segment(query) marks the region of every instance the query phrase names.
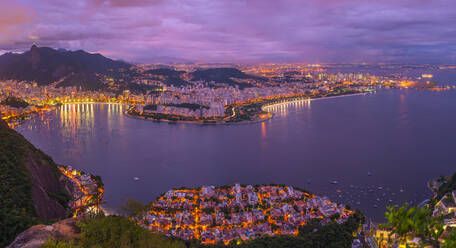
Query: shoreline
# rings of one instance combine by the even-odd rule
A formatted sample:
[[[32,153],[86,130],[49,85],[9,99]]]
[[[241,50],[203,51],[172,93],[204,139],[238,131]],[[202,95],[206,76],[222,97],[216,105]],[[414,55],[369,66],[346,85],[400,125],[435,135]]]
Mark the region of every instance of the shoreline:
[[[267,118],[255,120],[236,122],[224,122],[206,123],[194,121],[174,121],[166,119],[158,119],[160,120],[154,119],[149,119],[145,117],[137,116],[129,114],[127,110],[123,114],[129,118],[155,122],[159,123],[178,124],[183,124],[204,125],[235,125],[250,124],[259,123],[267,120],[271,118],[272,118],[272,116]]]
[[[320,100],[337,98],[348,97],[362,95],[364,95],[372,93],[373,92],[362,92],[364,93],[360,93],[341,95],[325,97],[311,98],[299,100],[290,101],[286,101],[282,103],[280,103],[272,104],[261,108],[268,108],[273,106],[285,104],[297,102],[308,101]]]
[[[364,95],[368,94],[373,92],[361,92],[363,93],[358,93],[341,95],[324,97],[312,98],[304,99],[300,100],[286,101],[279,103],[273,104],[266,106],[261,106],[261,110],[268,113],[271,113],[271,116],[269,117],[253,120],[236,122],[224,122],[206,123],[195,121],[174,121],[166,119],[156,119],[133,115],[129,114],[127,109],[124,113],[124,115],[130,118],[138,119],[146,121],[151,121],[160,123],[161,122],[171,124],[183,124],[206,125],[236,125],[251,124],[260,123],[268,120],[273,118],[274,114],[266,110],[265,109],[273,106],[292,103],[296,102],[307,101],[338,98],[345,97]]]

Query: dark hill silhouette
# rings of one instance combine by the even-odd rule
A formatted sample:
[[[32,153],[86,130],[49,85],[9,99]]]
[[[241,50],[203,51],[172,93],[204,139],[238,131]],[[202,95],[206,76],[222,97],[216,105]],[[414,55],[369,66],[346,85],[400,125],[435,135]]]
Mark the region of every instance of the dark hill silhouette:
[[[96,75],[99,74],[104,74],[121,69],[128,69],[131,65],[127,63],[113,60],[105,57],[99,54],[94,54],[88,53],[82,50],[74,51],[69,51],[62,49],[57,50],[47,47],[38,47],[34,44],[30,50],[21,54],[9,53],[0,56],[0,79],[9,79],[25,81],[33,81],[41,85],[48,85],[57,81],[63,84],[56,86],[79,86],[83,89],[93,90],[101,88],[102,84]]]
[[[239,86],[239,88],[251,87],[253,85],[235,79],[246,79],[263,80],[262,78],[247,74],[235,68],[221,68],[199,69],[193,72],[188,73],[170,68],[163,68],[148,70],[143,73],[146,75],[139,75],[136,71],[129,69],[133,66],[127,62],[113,60],[98,54],[89,53],[82,50],[72,51],[61,49],[55,49],[47,47],[38,47],[34,44],[30,50],[20,54],[14,53],[7,53],[0,56],[0,80],[13,80],[35,82],[40,85],[53,85],[57,87],[62,87],[75,86],[79,89],[84,90],[98,90],[109,86],[103,84],[101,78],[108,77],[124,82],[117,87],[120,89],[128,89],[136,93],[145,93],[150,87],[139,87],[130,82],[138,76],[162,81],[165,85],[184,86],[190,83],[186,80],[222,83]]]
[[[200,69],[195,71],[191,73],[192,77],[192,80],[197,81],[204,81],[208,82],[213,81],[217,83],[223,83],[231,85],[237,85],[241,88],[252,86],[250,84],[237,82],[232,79],[252,79],[261,80],[261,78],[251,75],[249,75],[235,68],[211,68],[209,69]]]
[[[188,82],[182,79],[181,75],[185,73],[184,71],[178,71],[173,69],[167,68],[160,68],[158,69],[154,69],[146,71],[145,73],[149,74],[152,76],[160,76],[164,79],[163,82],[167,85],[181,86],[184,85],[188,84]]]

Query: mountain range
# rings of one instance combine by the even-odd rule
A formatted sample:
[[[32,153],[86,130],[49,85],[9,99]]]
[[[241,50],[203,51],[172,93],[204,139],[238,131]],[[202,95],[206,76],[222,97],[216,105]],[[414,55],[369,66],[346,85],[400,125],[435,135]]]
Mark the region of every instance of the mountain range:
[[[148,70],[143,72],[139,72],[133,69],[135,66],[126,62],[113,60],[100,54],[89,53],[82,50],[70,51],[63,49],[55,49],[47,47],[38,47],[34,44],[30,50],[23,53],[7,53],[0,56],[0,80],[13,80],[34,82],[40,85],[52,85],[56,87],[64,87],[75,86],[81,90],[94,90],[105,89],[110,87],[102,82],[104,78],[113,78],[117,84],[114,91],[118,92],[127,89],[136,93],[144,93],[155,88],[133,83],[138,79],[145,79],[158,80],[167,85],[184,86],[190,83],[190,81],[197,81],[221,83],[242,88],[253,86],[248,83],[241,81],[247,79],[264,80],[261,78],[247,74],[235,68],[220,68],[198,69],[192,72],[179,71],[172,68],[164,68]]]
[[[117,61],[107,58],[99,54],[94,54],[88,53],[82,50],[74,51],[69,51],[61,49],[56,50],[48,47],[38,47],[34,44],[30,50],[20,54],[14,53],[7,53],[0,56],[0,79],[8,79],[24,81],[35,82],[39,85],[46,85],[55,84],[56,87],[77,86],[85,90],[94,90],[101,89],[103,85],[98,75],[105,74],[123,69],[128,69],[131,65],[125,62]]]

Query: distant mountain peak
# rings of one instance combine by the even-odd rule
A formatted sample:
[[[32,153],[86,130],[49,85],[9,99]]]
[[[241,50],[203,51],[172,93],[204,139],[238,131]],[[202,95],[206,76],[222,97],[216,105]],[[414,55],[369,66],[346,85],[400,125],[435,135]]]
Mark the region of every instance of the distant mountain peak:
[[[34,66],[35,69],[37,67],[35,66],[39,63],[40,59],[40,55],[39,48],[35,45],[37,44],[33,44],[30,50],[31,59],[32,63]]]
[[[39,47],[34,43],[29,51],[19,54],[5,54],[0,56],[0,79],[9,79],[23,81],[36,82],[41,85],[48,85],[57,82],[62,82],[57,86],[78,86],[90,90],[96,90],[103,87],[101,80],[97,75],[102,74],[106,74],[119,69],[128,69],[131,65],[127,63],[113,60],[105,57],[99,54],[94,54],[88,53],[82,50],[74,51],[68,51],[58,50],[48,47]]]

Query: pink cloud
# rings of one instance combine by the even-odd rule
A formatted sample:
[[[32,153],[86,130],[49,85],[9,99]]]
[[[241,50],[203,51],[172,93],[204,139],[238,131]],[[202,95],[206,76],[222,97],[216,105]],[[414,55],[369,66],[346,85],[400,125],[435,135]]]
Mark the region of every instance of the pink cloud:
[[[143,6],[158,5],[164,3],[164,0],[92,0],[93,3],[98,6],[122,7],[138,7]]]
[[[34,14],[30,7],[25,6],[17,3],[11,0],[0,0],[1,7],[0,10],[0,31],[4,30],[13,26],[21,25],[30,22],[33,18]]]
[[[34,12],[31,8],[15,2],[11,0],[0,0],[0,45],[9,45],[14,42],[16,38],[24,39],[28,39],[27,34],[23,32],[24,26],[25,25],[32,22],[34,18]]]
[[[264,61],[346,62],[394,60],[414,60],[429,61],[432,57],[450,62],[455,60],[456,26],[451,24],[456,21],[456,2],[449,0],[426,1],[422,0],[381,0],[377,1],[353,0],[279,0],[275,1],[255,0],[132,0],[91,0],[69,1],[45,0],[39,2],[31,0],[17,0],[35,10],[36,16],[32,23],[23,29],[24,34],[2,45],[0,49],[27,49],[31,43],[29,35],[39,37],[38,44],[71,49],[84,49],[90,51],[109,51],[109,55],[118,58],[144,62],[151,61],[161,57],[173,57],[196,61],[233,61],[237,62]],[[418,54],[427,54],[420,58]]]

